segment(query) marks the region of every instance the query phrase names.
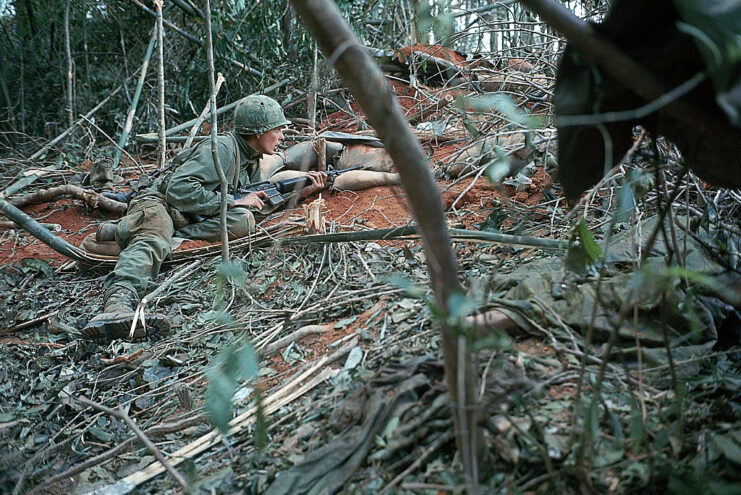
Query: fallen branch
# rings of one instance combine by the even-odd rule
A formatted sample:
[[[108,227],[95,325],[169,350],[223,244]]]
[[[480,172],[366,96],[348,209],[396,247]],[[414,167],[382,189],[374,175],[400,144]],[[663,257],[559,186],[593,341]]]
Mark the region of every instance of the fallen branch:
[[[0,335],[4,336],[24,329],[32,327],[40,323],[45,321],[59,313],[59,309],[50,313],[19,324],[5,329],[0,330]]]
[[[407,121],[411,124],[414,124],[424,119],[428,116],[441,110],[453,102],[455,99],[453,95],[447,94],[441,100],[437,100],[415,112],[406,116]]]
[[[200,128],[202,124],[205,120],[207,114],[210,114],[210,99],[208,104],[206,105],[194,124],[190,131],[187,139],[182,149],[186,149],[190,147],[197,132]],[[218,73],[214,91],[214,96],[218,95],[220,89],[222,85],[225,81],[225,79],[221,73]]]
[[[274,243],[287,244],[306,244],[382,240],[387,240],[412,237],[418,236],[418,227],[412,224],[405,226],[354,232],[344,232],[298,236],[275,239]],[[563,240],[506,234],[494,232],[479,231],[463,229],[447,229],[451,240],[462,242],[487,242],[511,245],[533,247],[543,249],[566,250],[568,241]]]
[[[0,230],[9,230],[18,229],[19,227],[15,222],[11,221],[0,221]],[[41,223],[39,224],[51,231],[61,231],[61,225],[53,223]]]
[[[133,421],[123,410],[119,409],[115,410],[90,400],[83,396],[81,396],[77,399],[84,404],[94,408],[105,413],[113,416],[123,421],[133,430],[136,435],[147,447],[151,451],[155,457],[177,482],[183,489],[186,493],[190,493],[189,486],[182,476],[164,456],[160,450],[156,446]]]
[[[265,347],[260,353],[264,356],[268,356],[289,344],[298,341],[307,336],[326,332],[332,329],[332,325],[309,325],[303,327],[288,335]]]
[[[41,484],[31,489],[28,493],[29,495],[40,492],[49,486],[58,481],[66,478],[70,478],[90,468],[98,465],[124,452],[132,446],[138,437],[134,436],[117,445],[112,449],[77,464],[62,472],[44,480]],[[145,433],[150,437],[162,435],[179,431],[189,427],[197,425],[205,421],[204,417],[200,415],[196,415],[173,423],[167,423],[149,428]]]
[[[16,207],[21,208],[28,205],[55,201],[60,196],[67,195],[83,201],[93,208],[99,208],[103,210],[121,214],[126,210],[128,204],[105,197],[101,194],[89,189],[85,189],[79,186],[67,184],[39,190],[38,191],[14,198],[9,203]]]
[[[84,119],[80,118],[71,126],[28,158],[28,161],[32,162],[43,155],[53,146],[63,139],[75,129]],[[26,177],[4,189],[0,194],[0,197],[4,198],[16,192],[31,183],[43,175],[32,175]],[[122,86],[119,86],[83,117],[86,118],[90,117],[122,89]],[[52,166],[51,169],[56,169],[56,166]]]
[[[408,475],[420,466],[429,456],[435,452],[442,446],[453,438],[452,432],[446,432],[439,437],[419,455],[415,461],[406,469],[385,486],[379,493],[379,495],[383,495],[387,493],[404,479]]]
[[[325,358],[320,360],[312,367],[294,378],[274,393],[264,399],[263,404],[265,415],[269,415],[299,398],[326,380],[336,375],[336,371],[327,367],[329,360]],[[224,438],[217,428],[183,447],[170,455],[173,464],[177,464],[187,459],[191,459],[220,442]],[[130,475],[119,481],[116,485],[131,487],[140,485],[163,472],[163,467],[157,463],[153,463],[145,468]],[[254,423],[256,418],[257,407],[252,407],[229,422],[230,426],[229,435],[233,435],[242,431]]]

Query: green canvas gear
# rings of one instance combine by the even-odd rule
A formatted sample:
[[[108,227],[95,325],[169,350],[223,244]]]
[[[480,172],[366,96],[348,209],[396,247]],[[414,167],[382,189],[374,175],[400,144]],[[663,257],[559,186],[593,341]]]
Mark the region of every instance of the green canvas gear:
[[[124,286],[115,286],[107,293],[104,311],[92,319],[82,330],[81,334],[84,338],[98,340],[128,339],[130,331],[135,315],[135,306],[138,299],[134,292]],[[142,340],[166,333],[170,328],[170,323],[166,316],[158,314],[144,314],[145,328],[138,322],[133,336],[133,340]]]
[[[238,104],[234,112],[234,123],[235,131],[242,134],[260,134],[284,125],[290,125],[290,122],[286,119],[281,107],[278,102],[271,98],[263,95],[250,95]]]

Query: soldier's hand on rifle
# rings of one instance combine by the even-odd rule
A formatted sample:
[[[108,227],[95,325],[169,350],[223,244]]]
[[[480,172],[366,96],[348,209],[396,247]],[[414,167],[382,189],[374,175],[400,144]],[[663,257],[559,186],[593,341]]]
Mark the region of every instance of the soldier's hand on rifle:
[[[258,191],[256,192],[251,192],[239,199],[234,202],[235,206],[246,206],[254,208],[261,211],[265,203],[262,201],[267,199],[267,195],[265,191]]]
[[[301,199],[302,198],[324,189],[327,179],[327,174],[323,172],[317,171],[309,171],[305,174],[310,183],[303,187],[299,195]]]

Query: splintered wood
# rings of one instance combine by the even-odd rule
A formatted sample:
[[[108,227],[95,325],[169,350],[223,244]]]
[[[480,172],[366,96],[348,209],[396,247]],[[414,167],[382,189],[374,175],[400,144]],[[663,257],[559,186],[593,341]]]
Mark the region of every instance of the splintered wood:
[[[322,213],[322,209],[326,205],[320,194],[318,198],[307,205],[302,205],[306,220],[306,227],[309,234],[325,233],[325,229],[326,221]]]

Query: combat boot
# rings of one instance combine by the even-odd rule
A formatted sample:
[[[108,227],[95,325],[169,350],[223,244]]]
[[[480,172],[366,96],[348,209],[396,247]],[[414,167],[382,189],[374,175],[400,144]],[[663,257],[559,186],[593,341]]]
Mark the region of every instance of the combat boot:
[[[135,315],[135,311],[138,299],[135,293],[127,288],[121,286],[112,288],[106,296],[106,300],[103,312],[95,317],[80,331],[83,338],[101,340],[128,339]],[[167,333],[171,327],[169,321],[165,315],[148,313],[145,308],[144,316],[145,328],[138,320],[132,340],[142,340]]]
[[[96,231],[95,238],[96,242],[102,242],[115,241],[116,228],[116,224],[109,222],[104,222],[99,224]]]

